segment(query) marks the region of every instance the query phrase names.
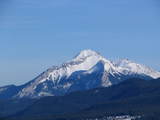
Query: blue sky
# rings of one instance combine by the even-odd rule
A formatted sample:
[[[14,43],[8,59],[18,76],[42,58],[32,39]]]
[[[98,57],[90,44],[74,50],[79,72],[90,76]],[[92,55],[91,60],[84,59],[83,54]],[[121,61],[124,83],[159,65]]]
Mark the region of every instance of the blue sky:
[[[99,52],[108,59],[127,58],[136,61],[136,62],[145,64],[155,69],[160,70],[160,4],[159,0],[44,0],[1,0],[0,3],[0,86],[10,84],[21,84],[32,79],[49,67],[53,65],[61,63],[71,59],[74,56],[80,51],[84,49],[92,49]]]

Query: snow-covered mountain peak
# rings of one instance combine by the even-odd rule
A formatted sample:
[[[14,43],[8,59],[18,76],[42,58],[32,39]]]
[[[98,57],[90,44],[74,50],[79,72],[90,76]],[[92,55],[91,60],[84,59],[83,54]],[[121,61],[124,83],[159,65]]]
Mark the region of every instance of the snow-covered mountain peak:
[[[126,74],[124,75],[131,74],[142,74],[150,76],[154,78],[156,78],[160,77],[160,73],[155,71],[150,68],[140,64],[138,64],[132,61],[127,59],[123,59],[115,62],[110,61],[106,59],[98,53],[94,51],[90,50],[83,50],[73,59],[70,61],[65,63],[60,66],[59,67],[55,66],[47,70],[47,74],[44,74],[44,79],[38,79],[40,80],[39,82],[41,83],[47,80],[51,80],[55,83],[59,83],[61,79],[65,77],[68,78],[75,72],[80,71],[88,71],[88,73],[90,73],[98,69],[99,69],[103,68],[99,66],[103,66],[105,71],[113,75],[116,74]]]
[[[97,64],[100,60],[107,61],[107,60],[98,53],[94,51],[90,50],[84,50],[82,51],[73,59],[72,60],[65,63],[58,67],[59,66],[54,66],[48,69],[45,73],[43,79],[39,79],[40,84],[41,83],[47,80],[51,80],[55,83],[59,82],[60,80],[61,79],[65,77],[68,78],[73,73],[77,71],[89,70],[90,69]]]
[[[90,50],[83,50],[75,57],[72,60],[65,63],[59,66],[54,66],[50,68],[41,74],[33,80],[25,84],[22,88],[15,96],[20,98],[27,97],[37,97],[55,95],[62,95],[69,92],[78,90],[82,90],[94,88],[99,87],[107,87],[114,84],[117,84],[129,78],[134,77],[141,77],[145,79],[156,78],[160,77],[160,72],[155,71],[152,69],[143,65],[139,64],[136,63],[127,59],[120,60],[116,62],[111,61],[106,59],[98,53],[94,51]]]
[[[99,57],[101,57],[99,53],[89,49],[81,51],[77,56],[76,54],[76,56],[73,60],[73,61],[82,60],[83,60],[89,57],[96,57],[94,56]]]
[[[123,59],[121,60],[120,60],[114,63],[117,68],[118,68],[121,73],[130,74],[131,72],[131,74],[135,73],[135,74],[139,73],[137,74],[147,75],[153,78],[157,78],[160,77],[160,72],[158,72],[149,67],[146,66],[142,64],[139,64],[133,61],[127,59]]]

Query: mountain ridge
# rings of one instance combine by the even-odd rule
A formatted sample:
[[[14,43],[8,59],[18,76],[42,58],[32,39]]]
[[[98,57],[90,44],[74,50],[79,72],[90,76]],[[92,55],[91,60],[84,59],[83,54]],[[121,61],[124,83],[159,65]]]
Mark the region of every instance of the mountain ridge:
[[[98,53],[94,51],[90,50],[83,50],[70,61],[68,61],[65,63],[59,66],[54,66],[48,69],[44,72],[34,79],[21,86],[15,86],[15,89],[19,91],[14,92],[17,94],[12,94],[7,98],[26,98],[24,97],[33,98],[37,98],[45,96],[52,96],[63,95],[69,92],[72,92],[82,90],[86,90],[98,87],[107,87],[112,85],[117,84],[127,79],[135,77],[146,79],[146,80],[154,78],[154,79],[160,77],[160,72],[158,72],[148,67],[136,63],[126,59],[116,62],[110,61],[105,58]],[[5,93],[4,87],[0,87],[0,98],[2,98]],[[7,90],[11,89],[9,87]]]

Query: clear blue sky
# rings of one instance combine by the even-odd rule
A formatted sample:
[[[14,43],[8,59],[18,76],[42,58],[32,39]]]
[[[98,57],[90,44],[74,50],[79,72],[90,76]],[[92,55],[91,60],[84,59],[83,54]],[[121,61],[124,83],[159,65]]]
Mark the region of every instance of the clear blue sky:
[[[0,0],[0,86],[10,84],[20,84],[32,79],[49,67],[53,65],[58,64],[70,59],[81,50],[90,48],[99,52],[104,56],[110,59],[123,58],[127,58],[147,65],[155,69],[160,70],[160,0]]]

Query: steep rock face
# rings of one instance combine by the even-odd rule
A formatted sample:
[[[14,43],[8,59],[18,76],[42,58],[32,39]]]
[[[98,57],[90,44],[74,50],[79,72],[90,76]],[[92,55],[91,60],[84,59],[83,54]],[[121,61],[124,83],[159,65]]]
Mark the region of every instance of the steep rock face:
[[[90,50],[85,50],[80,52],[77,56],[70,61],[65,63],[60,66],[54,66],[50,68],[41,74],[33,80],[27,83],[22,86],[14,87],[16,88],[15,93],[10,97],[18,98],[22,98],[26,97],[33,98],[37,98],[45,96],[52,96],[63,95],[70,92],[82,90],[86,90],[98,87],[106,87],[110,86],[114,84],[117,84],[127,79],[135,77],[147,79],[160,77],[160,73],[150,68],[143,65],[138,64],[128,60],[121,60],[117,62],[110,61],[101,56],[100,54],[94,51]],[[1,93],[2,89],[0,87],[0,95],[5,93],[4,91],[2,92]],[[19,88],[21,89],[16,89]]]

